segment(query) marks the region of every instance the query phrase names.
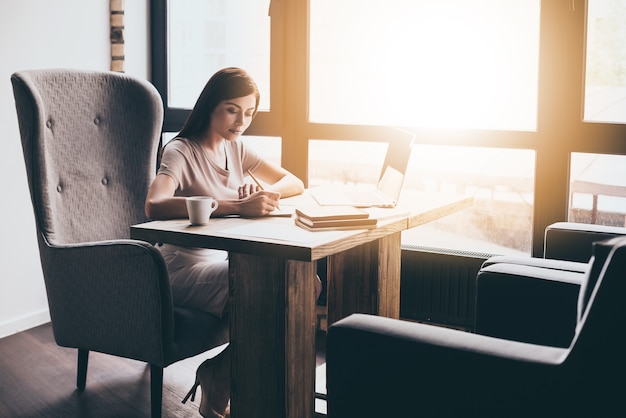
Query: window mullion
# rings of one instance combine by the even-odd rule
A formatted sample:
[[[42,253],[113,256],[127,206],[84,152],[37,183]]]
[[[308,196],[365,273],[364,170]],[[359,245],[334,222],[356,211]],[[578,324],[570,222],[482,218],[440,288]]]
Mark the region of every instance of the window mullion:
[[[308,75],[309,49],[308,44],[309,32],[309,0],[300,0],[296,1],[282,1],[282,23],[285,33],[290,35],[282,38],[284,57],[284,65],[279,68],[283,75],[281,84],[284,90],[281,96],[283,106],[282,110],[283,132],[282,165],[308,184],[308,137],[307,133],[308,115]]]

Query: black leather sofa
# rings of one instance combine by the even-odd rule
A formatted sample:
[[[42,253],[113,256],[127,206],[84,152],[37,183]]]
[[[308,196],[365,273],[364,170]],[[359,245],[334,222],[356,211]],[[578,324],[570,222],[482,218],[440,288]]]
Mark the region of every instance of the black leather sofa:
[[[573,336],[576,322],[577,304],[578,293],[588,267],[588,262],[591,256],[592,243],[617,236],[626,235],[626,228],[609,226],[563,222],[558,222],[547,227],[545,233],[544,258],[501,256],[492,257],[485,262],[477,276],[475,333],[537,344],[565,347],[569,346]]]
[[[626,413],[621,397],[626,388],[622,384],[626,366],[622,352],[626,337],[619,330],[626,321],[626,311],[620,301],[626,291],[626,237],[626,228],[603,227],[558,223],[546,229],[546,255],[564,253],[567,260],[523,257],[495,257],[486,261],[477,278],[477,306],[480,312],[475,333],[369,315],[354,314],[330,326],[327,337],[326,366],[329,418],[406,417],[490,417],[617,416]],[[572,252],[564,252],[554,246],[570,247]],[[614,239],[592,243],[610,237]]]

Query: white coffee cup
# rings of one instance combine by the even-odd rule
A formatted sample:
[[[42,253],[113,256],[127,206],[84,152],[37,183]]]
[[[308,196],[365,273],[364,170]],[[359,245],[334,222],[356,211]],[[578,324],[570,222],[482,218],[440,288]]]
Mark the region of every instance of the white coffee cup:
[[[190,221],[192,225],[204,225],[208,224],[211,215],[218,206],[218,201],[209,196],[194,196],[186,198],[186,205]]]

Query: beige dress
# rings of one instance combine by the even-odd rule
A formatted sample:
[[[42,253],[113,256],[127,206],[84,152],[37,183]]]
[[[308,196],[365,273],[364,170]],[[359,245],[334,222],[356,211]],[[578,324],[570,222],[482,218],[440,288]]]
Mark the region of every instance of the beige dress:
[[[184,138],[175,138],[164,147],[162,158],[158,173],[170,176],[176,184],[175,196],[188,196],[203,195],[221,199],[238,199],[238,187],[244,183],[244,173],[248,170],[254,170],[262,161],[258,155],[249,149],[240,141],[224,141],[227,162],[226,167],[221,167],[214,163],[196,142]],[[162,244],[157,246],[163,255],[169,272],[173,298],[175,306],[181,306],[203,310],[219,317],[223,316],[228,297],[228,256],[225,251],[208,249],[182,247],[166,244]]]

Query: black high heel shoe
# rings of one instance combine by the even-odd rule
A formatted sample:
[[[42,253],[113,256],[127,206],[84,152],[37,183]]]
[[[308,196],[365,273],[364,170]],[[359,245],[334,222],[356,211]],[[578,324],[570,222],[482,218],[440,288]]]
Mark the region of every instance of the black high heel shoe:
[[[230,412],[228,406],[230,395],[230,360],[229,349],[228,346],[217,355],[206,360],[198,367],[194,384],[182,401],[183,405],[190,397],[192,402],[195,400],[195,396],[198,386],[201,386],[202,397],[200,402],[199,411],[202,416],[206,418],[221,418],[228,417]]]
[[[195,401],[195,396],[197,388],[198,387],[200,383],[198,377],[196,377],[195,383],[183,399],[182,402],[184,405],[191,396],[191,402]],[[204,361],[201,365],[201,366],[204,365]],[[210,359],[206,361],[213,360],[211,359]]]

